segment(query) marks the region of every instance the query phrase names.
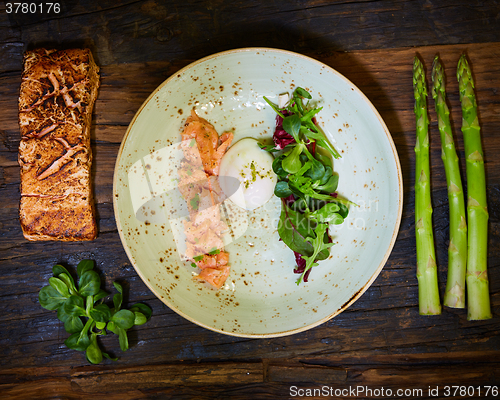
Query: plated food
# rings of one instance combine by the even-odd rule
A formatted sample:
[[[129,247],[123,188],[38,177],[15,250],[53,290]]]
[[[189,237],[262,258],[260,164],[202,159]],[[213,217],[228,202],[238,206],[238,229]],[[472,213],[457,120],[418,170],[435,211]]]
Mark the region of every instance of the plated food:
[[[166,305],[190,321],[217,332],[244,337],[273,337],[293,334],[321,324],[349,307],[370,285],[383,267],[395,241],[402,210],[402,186],[400,166],[393,142],[382,119],[363,94],[350,82],[328,66],[301,55],[281,50],[248,48],[220,53],[198,61],[179,71],[157,88],[139,110],[128,128],[118,155],[114,179],[114,201],[116,221],[122,242],[134,268],[145,283]],[[316,121],[327,140],[343,157],[333,160],[333,169],[342,179],[336,197],[356,203],[341,225],[330,224],[329,233],[335,250],[315,266],[307,281],[297,285],[295,254],[280,238],[279,229],[283,201],[273,193],[281,179],[272,169],[273,157],[256,143],[271,144],[276,127],[276,113],[266,100],[278,105],[280,92],[292,92],[300,86],[311,95],[316,106],[323,107]],[[222,187],[224,160],[235,159],[227,164],[239,166],[228,170],[237,188],[263,183],[262,196],[253,204],[247,204],[243,191],[238,196],[231,189],[220,200],[220,217],[228,227],[228,234],[222,236],[223,250],[229,254],[230,273],[220,289],[214,290],[196,278],[200,271],[185,259],[184,223],[190,216],[186,201],[178,196],[178,168],[184,155],[177,157],[172,149],[181,142],[180,130],[193,110],[219,133],[233,132],[233,140],[223,156],[218,172]],[[245,160],[246,150],[256,154]],[[244,202],[236,204],[237,197]]]
[[[200,272],[196,275],[196,279],[206,282],[218,289],[224,284],[230,272],[229,255],[224,249],[224,245],[221,236],[228,228],[221,217],[219,204],[222,190],[218,182],[219,169],[222,157],[232,140],[233,136],[232,132],[225,132],[220,137],[212,125],[204,119],[199,117],[194,110],[185,122],[181,145],[184,157],[178,170],[179,179],[178,188],[186,202],[189,213],[189,219],[184,221],[184,232],[186,236],[186,258],[191,262],[193,267],[199,268]]]
[[[277,181],[277,177],[272,168],[273,159],[272,155],[262,150],[257,140],[253,138],[243,138],[230,147],[228,151],[221,161],[220,176],[220,184],[223,191],[231,201],[241,208],[247,210],[254,210],[266,204],[274,194],[274,188]]]
[[[291,96],[287,93],[280,95],[280,104],[276,105],[264,98],[277,113],[276,128],[273,135],[274,146],[261,146],[270,152],[280,152],[273,162],[273,169],[279,178],[274,193],[282,200],[282,207],[278,229],[279,237],[294,253],[296,261],[295,273],[300,274],[297,284],[307,281],[312,268],[319,265],[318,261],[326,259],[330,256],[330,249],[334,244],[329,234],[330,225],[341,225],[349,212],[347,205],[354,203],[338,196],[337,190],[339,177],[334,171],[332,158],[339,159],[340,155],[317,125],[316,116],[323,108],[311,106],[312,95],[301,87],[297,87]]]
[[[347,216],[349,201],[338,197],[337,192],[339,177],[334,172],[331,157],[338,159],[340,155],[316,124],[316,116],[323,107],[310,107],[311,95],[303,88],[297,87],[290,98],[288,92],[280,95],[280,105],[276,105],[264,98],[277,113],[276,126],[273,136],[274,146],[267,145],[250,138],[241,139],[225,153],[234,138],[231,132],[224,133],[220,138],[212,124],[198,116],[194,108],[184,124],[181,146],[185,157],[179,168],[179,189],[186,201],[190,216],[189,220],[184,221],[186,240],[186,258],[192,262],[192,266],[201,270],[194,278],[207,282],[217,289],[222,287],[229,275],[228,253],[224,251],[223,236],[229,227],[221,220],[220,200],[222,192],[241,209],[254,210],[265,205],[274,194],[282,200],[282,207],[278,228],[280,238],[294,253],[296,261],[294,272],[300,274],[297,284],[307,281],[312,268],[330,256],[330,249],[334,244],[329,234],[329,224],[341,225]],[[275,159],[270,153],[278,153]]]
[[[91,52],[86,49],[56,50],[39,49],[26,52],[19,98],[19,121],[21,136],[19,151],[19,163],[21,167],[21,182],[20,221],[25,238],[35,241],[44,240],[74,241],[95,239],[97,232],[90,176],[92,159],[90,143],[90,128],[93,108],[99,84],[98,68],[93,59]]]

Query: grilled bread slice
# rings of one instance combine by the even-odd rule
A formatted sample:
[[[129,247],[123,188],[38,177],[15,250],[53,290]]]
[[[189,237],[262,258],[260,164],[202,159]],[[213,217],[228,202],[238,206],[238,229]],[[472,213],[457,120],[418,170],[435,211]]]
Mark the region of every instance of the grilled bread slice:
[[[97,234],[94,205],[91,182],[91,168],[92,158],[90,142],[90,130],[93,106],[95,102],[99,85],[99,69],[93,59],[91,52],[87,49],[54,50],[39,49],[25,52],[19,100],[19,119],[21,138],[19,149],[19,162],[21,170],[20,222],[25,238],[32,241],[47,240],[72,241],[93,240]]]

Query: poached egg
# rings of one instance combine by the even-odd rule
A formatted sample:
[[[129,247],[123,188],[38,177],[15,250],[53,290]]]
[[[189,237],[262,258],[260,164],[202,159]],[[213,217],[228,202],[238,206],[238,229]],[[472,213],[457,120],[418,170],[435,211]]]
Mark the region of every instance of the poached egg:
[[[220,185],[225,195],[233,201],[238,206],[247,210],[253,210],[262,206],[270,200],[274,193],[274,189],[277,181],[277,176],[272,169],[273,157],[270,153],[260,148],[257,141],[252,138],[245,138],[240,140],[230,147],[223,157],[221,161],[219,172],[219,179]]]

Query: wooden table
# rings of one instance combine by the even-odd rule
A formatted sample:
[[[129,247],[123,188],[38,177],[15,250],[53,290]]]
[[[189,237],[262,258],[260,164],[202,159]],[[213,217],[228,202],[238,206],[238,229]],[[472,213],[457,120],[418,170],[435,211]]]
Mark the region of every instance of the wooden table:
[[[5,3],[0,5],[0,337],[0,391],[2,399],[89,399],[171,399],[402,398],[486,398],[487,386],[500,385],[500,6],[497,1],[349,1],[303,0],[275,1],[180,0],[158,1],[104,0],[65,2],[58,13],[7,14]],[[126,255],[117,232],[112,203],[112,176],[118,149],[129,122],[148,95],[171,74],[192,61],[215,52],[245,46],[261,46],[287,49],[314,57],[341,72],[367,95],[388,125],[401,159],[404,183],[404,208],[400,231],[393,252],[376,281],[350,308],[323,325],[296,335],[272,339],[244,339],[208,331],[182,318],[158,300],[139,278]],[[453,126],[463,173],[465,169],[460,110],[455,72],[460,53],[467,52],[474,71],[483,137],[490,218],[488,259],[493,319],[467,322],[466,310],[445,308],[440,316],[420,316],[418,312],[414,224],[414,123],[411,61],[419,53],[429,73],[434,55],[439,53],[445,66]],[[18,219],[19,187],[17,102],[23,50],[39,46],[90,46],[101,68],[102,83],[95,109],[92,132],[93,172],[99,231],[96,241],[83,243],[29,242],[23,238]],[[154,310],[151,321],[130,331],[131,350],[121,354],[115,336],[101,341],[108,352],[119,355],[121,359],[90,366],[81,352],[70,350],[62,344],[67,335],[55,314],[40,307],[37,293],[47,282],[53,265],[60,263],[73,269],[81,258],[93,258],[108,290],[115,279],[125,283],[128,303],[145,302]],[[435,114],[430,100],[433,213],[441,296],[446,282],[448,233],[448,203]],[[456,390],[451,385],[462,385],[465,389]],[[491,388],[487,397],[495,398]]]

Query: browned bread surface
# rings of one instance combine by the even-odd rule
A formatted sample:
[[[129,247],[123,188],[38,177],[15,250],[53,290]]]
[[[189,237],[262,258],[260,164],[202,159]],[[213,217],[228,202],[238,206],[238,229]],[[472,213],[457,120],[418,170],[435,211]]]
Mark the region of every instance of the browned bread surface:
[[[87,49],[55,50],[38,49],[26,52],[19,99],[19,120],[21,135],[19,150],[19,163],[21,167],[21,187],[20,220],[24,236],[30,240],[59,240],[64,241],[93,240],[97,234],[93,198],[90,178],[92,157],[90,143],[90,129],[93,109],[99,84],[99,70],[93,59],[91,52]]]

